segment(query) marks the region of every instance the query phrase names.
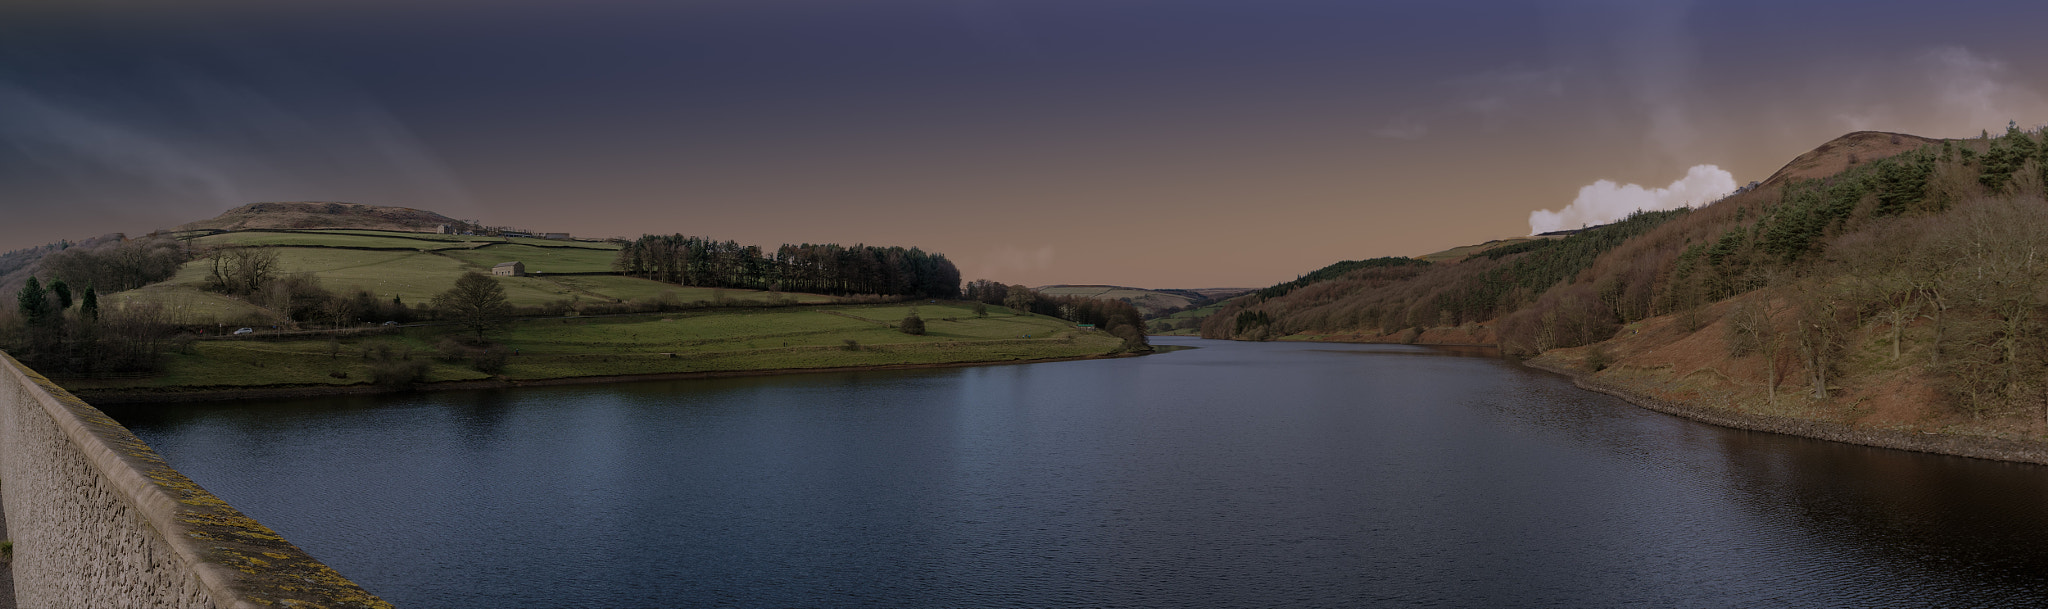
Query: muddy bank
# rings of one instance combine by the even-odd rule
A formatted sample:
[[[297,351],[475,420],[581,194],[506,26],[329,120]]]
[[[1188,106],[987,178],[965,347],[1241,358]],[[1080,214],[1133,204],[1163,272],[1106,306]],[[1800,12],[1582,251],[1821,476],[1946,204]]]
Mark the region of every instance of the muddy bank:
[[[1735,412],[1720,408],[1657,399],[1593,378],[1578,370],[1527,360],[1527,366],[1567,376],[1579,387],[1617,397],[1644,408],[1709,424],[1738,429],[1775,433],[1868,446],[2001,461],[2048,465],[2048,444],[2021,440],[1924,432],[1865,428],[1840,423]]]

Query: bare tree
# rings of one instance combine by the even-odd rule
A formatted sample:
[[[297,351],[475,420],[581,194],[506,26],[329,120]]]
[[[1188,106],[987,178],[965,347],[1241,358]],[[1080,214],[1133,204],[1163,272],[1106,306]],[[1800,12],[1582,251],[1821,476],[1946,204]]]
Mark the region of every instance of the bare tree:
[[[246,295],[262,289],[279,271],[280,264],[277,250],[269,247],[234,247],[215,250],[210,257],[211,263],[209,285],[218,291],[231,294]]]
[[[2041,383],[2043,328],[2039,315],[2043,303],[2041,287],[2048,282],[2048,211],[2041,200],[1979,199],[1962,204],[1937,230],[1932,254],[1951,261],[1944,288],[1969,315],[1954,325],[1954,336],[1943,341],[1954,348],[1940,367],[1946,374],[1951,393],[1964,400],[1973,416],[2032,395],[2030,388]]]
[[[1741,356],[1753,353],[1761,354],[1765,362],[1766,372],[1767,398],[1774,405],[1778,381],[1778,362],[1780,350],[1783,344],[1782,337],[1776,326],[1776,318],[1782,310],[1770,293],[1760,293],[1737,304],[1730,314],[1728,327],[1732,356]]]
[[[510,320],[511,308],[501,286],[489,276],[471,271],[462,276],[451,289],[436,296],[433,300],[434,307],[441,311],[443,315],[476,334],[478,343],[484,342],[484,333],[502,326]]]
[[[1792,296],[1795,328],[1792,333],[1812,386],[1812,398],[1823,401],[1830,397],[1828,384],[1833,375],[1843,346],[1848,324],[1841,318],[1853,308],[1844,303],[1837,288],[1819,280],[1810,280],[1794,287]]]

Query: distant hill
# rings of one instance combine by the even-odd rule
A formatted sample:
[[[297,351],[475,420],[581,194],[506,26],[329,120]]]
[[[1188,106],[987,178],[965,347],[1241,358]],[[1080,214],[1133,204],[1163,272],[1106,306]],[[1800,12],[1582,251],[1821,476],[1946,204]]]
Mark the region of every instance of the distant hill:
[[[1458,262],[1466,258],[1495,248],[1508,246],[1540,239],[1560,237],[1576,233],[1585,229],[1572,229],[1525,237],[1513,237],[1505,239],[1491,240],[1480,244],[1460,246],[1416,257],[1415,259],[1436,263]]]
[[[1232,288],[1176,289],[1151,289],[1106,285],[1060,285],[1039,286],[1035,291],[1050,295],[1069,295],[1108,300],[1127,300],[1142,313],[1151,316],[1163,311],[1198,307],[1220,299],[1228,298],[1250,291],[1250,289]]]
[[[1794,158],[1771,176],[1760,183],[1759,190],[1779,187],[1792,180],[1822,178],[1837,175],[1854,165],[1889,157],[1935,144],[1941,144],[1941,140],[1905,134],[1874,131],[1858,131],[1838,137]]]
[[[177,227],[178,231],[207,230],[295,229],[358,229],[415,232],[434,232],[442,225],[462,224],[456,220],[434,212],[409,208],[338,202],[259,202],[231,209],[214,218],[190,223]]]

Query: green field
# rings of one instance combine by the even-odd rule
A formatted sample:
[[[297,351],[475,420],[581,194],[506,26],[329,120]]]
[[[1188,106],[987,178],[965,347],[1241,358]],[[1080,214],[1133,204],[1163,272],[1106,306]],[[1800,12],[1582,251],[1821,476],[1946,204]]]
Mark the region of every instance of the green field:
[[[617,256],[616,250],[560,247],[554,248],[507,244],[499,244],[471,249],[442,251],[446,255],[486,269],[503,262],[521,261],[528,273],[609,273]]]
[[[160,283],[139,289],[108,295],[102,307],[119,308],[138,303],[145,303],[163,307],[172,322],[190,324],[232,324],[238,326],[273,323],[274,316],[264,309],[242,300],[203,290],[199,286],[168,283]]]
[[[304,248],[280,248],[281,269],[289,273],[313,273],[327,289],[338,292],[363,289],[383,300],[395,296],[414,304],[425,304],[434,296],[448,290],[461,275],[470,271],[486,271],[451,257],[421,252],[377,252]],[[493,277],[503,286],[508,300],[515,306],[534,306],[571,297],[571,290],[538,278],[520,277]]]
[[[687,304],[700,302],[714,303],[723,298],[736,302],[766,304],[783,300],[804,304],[833,303],[834,297],[804,293],[777,293],[773,295],[762,291],[681,286],[633,277],[619,276],[553,276],[545,279],[588,295],[625,301],[658,302],[665,297],[676,303]]]
[[[361,235],[420,240],[494,242],[502,240],[492,237],[471,236],[435,233],[389,231],[362,229],[314,229],[303,232],[311,232],[342,235]]]
[[[324,288],[341,294],[364,289],[381,301],[395,297],[419,307],[449,288],[465,272],[486,272],[498,260],[484,252],[513,248],[540,256],[524,260],[530,268],[580,268],[553,265],[574,263],[581,256],[584,265],[593,265],[601,258],[608,267],[612,252],[599,250],[553,250],[523,246],[494,246],[481,251],[382,251],[305,247],[278,247],[280,273],[309,273],[318,278]],[[639,278],[608,275],[579,276],[493,277],[504,287],[509,303],[528,308],[566,300],[589,302],[667,302],[682,306],[701,304],[816,304],[833,302],[835,298],[819,295],[677,286]],[[250,324],[274,318],[268,311],[244,301],[204,290],[212,262],[204,259],[186,263],[172,279],[140,289],[107,296],[109,305],[144,302],[165,306],[175,322],[191,324]]]
[[[705,310],[674,314],[572,319],[528,319],[489,336],[505,348],[517,350],[501,376],[521,380],[664,373],[830,368],[851,366],[1013,361],[1106,354],[1122,344],[1107,333],[1076,328],[1066,321],[1038,315],[1017,316],[992,311],[988,318],[975,318],[966,304],[919,305],[928,327],[925,336],[906,335],[874,320],[897,321],[908,308],[904,305]],[[80,392],[133,391],[367,384],[373,363],[364,353],[377,345],[430,364],[428,382],[489,378],[463,361],[436,360],[436,346],[461,331],[453,326],[407,327],[397,334],[335,339],[318,337],[283,341],[236,339],[199,341],[190,352],[167,355],[164,372],[152,378],[69,381],[67,387]]]
[[[1178,312],[1160,319],[1173,323],[1177,323],[1186,320],[1201,320],[1215,313],[1223,307],[1223,303],[1218,302],[1193,309]],[[1171,336],[1200,336],[1199,326],[1186,328],[1180,328],[1163,332],[1152,331],[1151,334]],[[1148,329],[1161,320],[1153,320],[1147,324]]]
[[[519,237],[499,238],[509,244],[519,244],[549,247],[565,248],[569,247],[613,251],[621,249],[619,244],[610,242],[598,241],[553,240],[541,238]]]

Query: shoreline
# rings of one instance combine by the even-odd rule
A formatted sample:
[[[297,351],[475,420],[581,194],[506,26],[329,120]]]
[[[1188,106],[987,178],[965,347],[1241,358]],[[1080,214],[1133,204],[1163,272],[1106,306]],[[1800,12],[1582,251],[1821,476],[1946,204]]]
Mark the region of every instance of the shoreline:
[[[815,368],[789,368],[582,376],[525,380],[503,379],[418,383],[406,386],[348,385],[274,386],[227,389],[163,390],[159,391],[85,390],[66,389],[92,405],[125,405],[248,400],[419,392],[624,383],[648,381],[788,375],[814,373],[954,368],[1045,363],[1136,357],[1161,352],[1156,350],[1147,352],[1089,355],[1037,359],[869,365]]]
[[[1565,367],[1522,360],[1521,365],[1570,378],[1576,387],[1619,398],[1641,408],[1702,423],[1739,430],[1763,432],[1864,446],[1958,457],[2048,466],[2048,443],[1979,436],[1950,435],[1925,432],[1867,428],[1832,422],[1735,412],[1715,407],[1671,402],[1635,393],[1622,386],[1600,382],[1585,373]]]

